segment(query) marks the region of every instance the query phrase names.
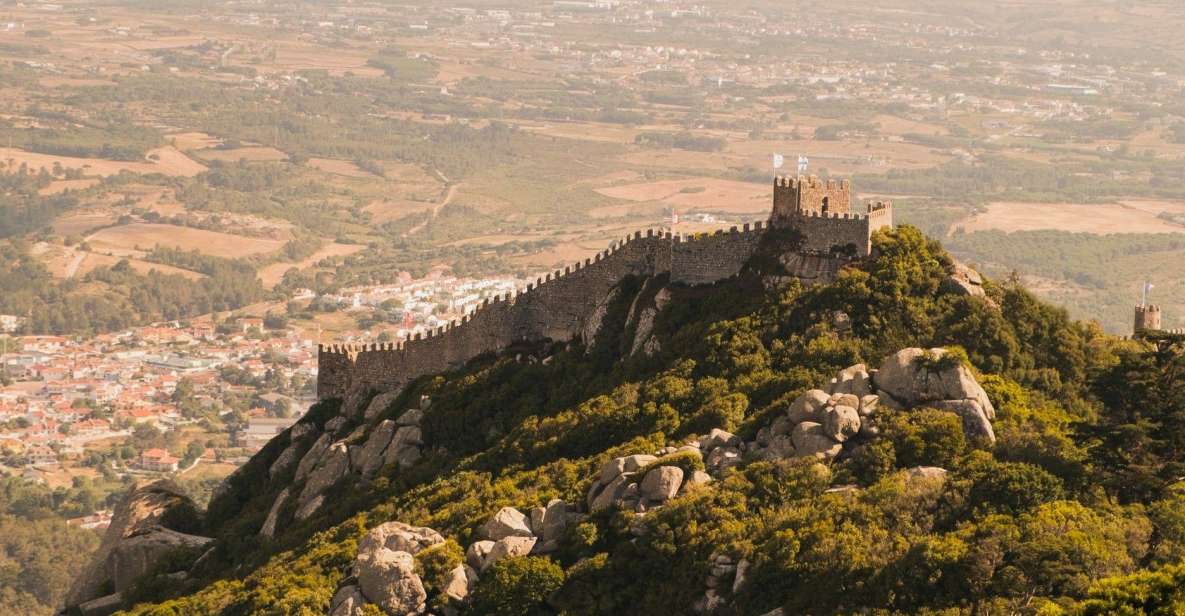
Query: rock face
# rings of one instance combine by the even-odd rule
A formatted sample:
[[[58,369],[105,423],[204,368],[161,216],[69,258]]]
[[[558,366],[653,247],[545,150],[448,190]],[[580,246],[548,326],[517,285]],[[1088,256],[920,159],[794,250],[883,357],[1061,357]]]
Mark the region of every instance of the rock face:
[[[949,292],[964,295],[987,298],[981,275],[973,269],[960,262],[955,262],[953,271],[943,282],[943,289]]]
[[[684,472],[681,468],[674,466],[660,466],[647,472],[640,485],[640,492],[643,498],[653,502],[662,503],[674,497],[678,492],[683,482]]]
[[[385,523],[371,530],[359,542],[354,565],[354,574],[357,579],[357,588],[346,586],[339,590],[332,605],[334,610],[343,609],[348,602],[352,611],[341,611],[342,616],[352,616],[360,610],[363,602],[374,603],[388,615],[399,616],[423,613],[427,594],[419,575],[415,571],[414,555],[445,540],[433,529],[396,522]],[[342,597],[342,604],[337,603],[338,597]],[[337,611],[331,611],[332,616],[337,616]]]
[[[285,488],[278,494],[276,499],[271,507],[259,534],[264,537],[269,538],[274,536],[276,529],[280,512],[287,501],[290,492],[290,488]]]
[[[586,350],[590,352],[594,346],[601,329],[604,320],[612,303],[616,301],[620,294],[620,288],[614,286],[597,305],[587,318],[581,330],[581,338],[586,346]]]
[[[444,542],[444,538],[436,531],[430,528],[413,526],[400,522],[395,521],[385,523],[373,529],[359,541],[359,552],[372,552],[382,547],[394,551],[403,551],[414,555],[422,550]]]
[[[161,527],[152,527],[129,537],[118,543],[111,551],[104,564],[105,571],[113,583],[115,591],[122,593],[128,590],[139,577],[152,571],[162,557],[178,548],[193,547],[202,547],[213,540],[209,538],[182,533]]]
[[[669,290],[664,286],[651,294],[651,284],[655,279],[651,278],[647,280],[643,288],[636,297],[627,316],[626,328],[634,328],[634,338],[631,345],[630,355],[635,355],[641,352],[647,356],[653,355],[659,348],[658,340],[653,335],[656,317],[669,302],[671,295]]]
[[[379,416],[385,410],[397,399],[401,392],[397,390],[380,394],[373,398],[370,403],[366,408],[364,414],[364,420],[368,422]]]
[[[482,536],[489,540],[498,541],[509,536],[529,537],[533,535],[530,524],[526,516],[513,507],[505,507],[500,510],[480,528]]]
[[[362,612],[362,607],[366,601],[357,585],[351,585],[340,588],[331,600],[330,609],[328,616],[359,616]]]
[[[828,435],[820,423],[805,421],[796,425],[792,433],[792,439],[797,456],[812,456],[823,459],[831,459],[837,456],[842,449],[842,445]]]
[[[360,553],[355,562],[355,570],[362,595],[391,616],[401,616],[422,613],[427,596],[421,580],[415,572],[415,564],[413,555],[405,552],[380,548],[372,552]]]
[[[384,454],[383,464],[395,464],[401,467],[408,467],[414,464],[420,458],[423,441],[421,428],[417,425],[405,425],[398,428],[389,446]]]
[[[99,597],[101,588],[110,583],[119,589],[127,587],[136,576],[152,568],[162,554],[178,545],[201,545],[210,539],[179,532],[188,528],[166,528],[165,523],[175,524],[180,512],[196,509],[192,500],[171,480],[159,480],[133,489],[115,509],[112,520],[97,551],[84,571],[75,582],[67,594],[66,605],[75,606]]]
[[[393,438],[397,428],[396,422],[392,420],[382,420],[373,430],[361,450],[357,465],[361,474],[366,477],[373,476],[383,465],[383,455]]]
[[[298,465],[294,478],[295,481],[299,481],[305,478],[313,469],[327,450],[334,440],[331,434],[322,434],[313,444],[301,459]]]
[[[319,507],[314,507],[310,510],[309,506],[316,498],[321,497],[326,490],[335,484],[350,471],[350,459],[348,447],[344,442],[332,444],[309,475],[299,498],[299,508],[297,518],[303,520],[312,515]]]
[[[500,559],[504,558],[525,556],[531,553],[538,540],[534,537],[509,536],[495,542],[482,562],[482,570],[487,569]]]
[[[873,380],[883,400],[886,394],[895,402],[904,407],[929,406],[955,412],[962,417],[965,430],[970,437],[995,441],[990,421],[995,418],[995,410],[987,395],[966,366],[949,358],[944,349],[923,350],[918,348],[906,348],[887,358]]]

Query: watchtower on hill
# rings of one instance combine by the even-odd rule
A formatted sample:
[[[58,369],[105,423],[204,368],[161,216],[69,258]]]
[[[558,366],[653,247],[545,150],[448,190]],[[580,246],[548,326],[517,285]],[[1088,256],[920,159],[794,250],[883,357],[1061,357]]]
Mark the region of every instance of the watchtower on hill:
[[[861,213],[852,210],[850,182],[846,180],[821,180],[814,176],[790,178],[775,178],[771,227],[795,229],[802,235],[802,252],[863,257],[871,253],[871,234],[879,228],[892,226],[892,208],[890,202],[869,202]]]
[[[1154,331],[1162,329],[1162,318],[1160,306],[1149,304],[1135,306],[1134,321],[1134,332],[1137,336],[1144,331]]]

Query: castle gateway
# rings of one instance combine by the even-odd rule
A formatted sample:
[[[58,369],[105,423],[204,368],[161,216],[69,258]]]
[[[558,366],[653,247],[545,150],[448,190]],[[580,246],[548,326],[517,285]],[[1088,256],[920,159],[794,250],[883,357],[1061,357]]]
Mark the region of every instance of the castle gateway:
[[[792,274],[810,282],[830,280],[846,260],[870,255],[872,232],[892,225],[891,203],[868,203],[862,212],[852,212],[850,182],[803,177],[775,179],[771,219],[709,234],[681,235],[662,229],[642,230],[613,243],[608,250],[538,279],[520,292],[485,300],[476,311],[447,325],[398,343],[319,345],[318,398],[345,396],[349,392],[395,390],[421,376],[446,371],[484,353],[499,351],[518,341],[568,341],[598,329],[607,297],[622,278],[631,275],[651,277],[666,274],[672,283],[691,285],[711,284],[738,275],[769,229],[796,231],[800,240],[799,249],[782,260]]]

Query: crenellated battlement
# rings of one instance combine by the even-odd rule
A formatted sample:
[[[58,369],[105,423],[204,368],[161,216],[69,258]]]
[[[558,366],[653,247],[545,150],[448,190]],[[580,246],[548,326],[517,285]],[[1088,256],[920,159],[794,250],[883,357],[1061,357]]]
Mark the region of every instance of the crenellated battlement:
[[[1162,315],[1160,306],[1151,304],[1135,305],[1134,314],[1133,332],[1138,336],[1142,331],[1154,331],[1161,330],[1162,326]]]
[[[318,398],[341,396],[356,388],[393,390],[422,375],[440,373],[485,353],[500,351],[522,340],[572,340],[586,332],[599,304],[622,279],[631,275],[645,276],[668,275],[671,282],[691,285],[710,284],[737,275],[755,251],[765,233],[777,225],[776,219],[719,229],[712,233],[684,234],[653,228],[637,231],[611,242],[608,248],[593,256],[545,274],[523,288],[483,300],[472,313],[399,342],[319,345]],[[784,199],[790,192],[835,198],[836,209],[796,210],[793,225],[804,234],[803,257],[811,262],[809,275],[814,281],[832,275],[845,258],[867,255],[870,230],[892,224],[889,204],[870,204],[865,214],[850,211],[848,181],[781,178],[775,180],[775,215],[779,196]],[[854,247],[837,252],[835,246]]]

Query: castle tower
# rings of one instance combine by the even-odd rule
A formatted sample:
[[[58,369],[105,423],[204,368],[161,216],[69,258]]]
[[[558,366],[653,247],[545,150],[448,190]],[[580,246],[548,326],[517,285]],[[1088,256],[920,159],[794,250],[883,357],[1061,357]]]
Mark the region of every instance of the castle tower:
[[[797,230],[801,238],[801,244],[796,248],[799,252],[852,258],[868,256],[871,252],[871,236],[878,229],[892,226],[892,208],[889,202],[868,203],[862,211],[854,211],[851,204],[851,189],[849,180],[819,180],[816,176],[792,178],[776,178],[774,185],[774,200],[770,223],[772,228]]]
[[[807,212],[817,212],[831,214],[851,213],[851,193],[849,180],[831,180],[823,181],[814,176],[798,178],[776,178],[774,188],[774,201],[772,219],[775,225]]]
[[[1139,305],[1135,306],[1134,319],[1134,334],[1138,336],[1142,331],[1149,330],[1162,330],[1161,310],[1159,306],[1148,304],[1150,305]]]

